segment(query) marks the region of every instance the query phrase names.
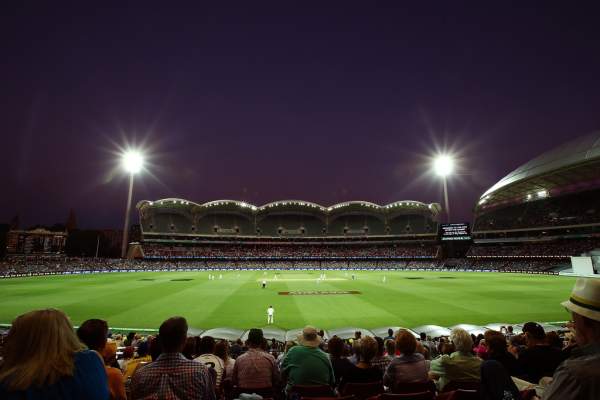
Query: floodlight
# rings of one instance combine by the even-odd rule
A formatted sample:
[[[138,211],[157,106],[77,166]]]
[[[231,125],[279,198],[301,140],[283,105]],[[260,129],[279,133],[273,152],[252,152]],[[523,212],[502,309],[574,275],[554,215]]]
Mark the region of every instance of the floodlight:
[[[451,156],[445,155],[438,155],[433,162],[433,169],[436,174],[441,177],[445,177],[453,173],[454,167],[454,161]]]
[[[135,174],[141,171],[144,165],[144,160],[143,156],[140,152],[136,151],[128,151],[123,154],[122,161],[124,169],[131,174]]]

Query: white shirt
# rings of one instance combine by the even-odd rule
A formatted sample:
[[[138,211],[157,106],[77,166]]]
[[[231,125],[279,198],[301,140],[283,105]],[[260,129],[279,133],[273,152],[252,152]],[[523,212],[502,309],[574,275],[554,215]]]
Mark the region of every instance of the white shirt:
[[[272,316],[274,313],[274,309],[273,307],[269,307],[267,310],[267,314],[270,316]]]

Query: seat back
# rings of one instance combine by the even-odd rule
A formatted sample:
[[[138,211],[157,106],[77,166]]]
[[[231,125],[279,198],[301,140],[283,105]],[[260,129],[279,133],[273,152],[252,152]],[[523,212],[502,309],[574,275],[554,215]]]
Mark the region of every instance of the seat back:
[[[459,389],[466,390],[473,390],[479,392],[481,385],[480,381],[450,381],[443,388],[442,392],[447,392],[454,391]]]
[[[375,396],[384,392],[383,384],[381,380],[376,382],[362,383],[347,383],[344,387],[342,393],[343,396],[354,395],[358,399],[366,399],[370,397]]]
[[[288,392],[289,396],[293,394],[299,397],[334,397],[335,395],[332,389],[329,385],[295,385],[290,388]]]
[[[406,393],[398,394],[384,393],[379,396],[379,400],[435,400],[435,393],[428,391],[421,391],[423,392]]]
[[[434,393],[434,395],[437,390],[434,381],[430,380],[426,382],[419,382],[401,383],[392,385],[391,389],[391,393],[395,394],[412,393],[418,393],[428,391]]]

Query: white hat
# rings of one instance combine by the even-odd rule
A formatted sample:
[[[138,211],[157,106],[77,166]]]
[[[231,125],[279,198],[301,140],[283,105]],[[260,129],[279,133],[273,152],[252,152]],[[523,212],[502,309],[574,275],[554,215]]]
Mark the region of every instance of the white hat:
[[[600,322],[600,279],[596,278],[578,278],[570,296],[569,300],[561,303],[562,306],[575,313]]]
[[[316,328],[310,326],[306,326],[298,337],[298,342],[302,345],[310,347],[318,347],[321,342],[321,338],[318,334]]]

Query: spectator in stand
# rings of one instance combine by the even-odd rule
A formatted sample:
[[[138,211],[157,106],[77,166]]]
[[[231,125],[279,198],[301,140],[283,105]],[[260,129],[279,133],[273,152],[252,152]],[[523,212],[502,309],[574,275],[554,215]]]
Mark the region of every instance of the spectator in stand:
[[[131,399],[186,399],[215,400],[215,395],[212,381],[207,368],[200,363],[188,360],[181,354],[186,341],[188,327],[186,319],[179,317],[172,317],[163,322],[159,329],[159,336],[162,352],[156,361],[139,368],[132,378],[131,387]]]
[[[433,357],[437,356],[437,349],[435,343],[429,338],[427,336],[424,332],[421,332],[419,336],[420,336],[420,341],[423,346],[426,347],[430,355]]]
[[[521,352],[526,349],[525,343],[526,345],[525,336],[523,335],[513,335],[508,341],[508,350],[514,357],[518,359]]]
[[[145,364],[152,361],[152,357],[148,354],[149,348],[149,341],[144,341],[139,344],[137,351],[137,356],[129,359],[125,365],[124,372],[124,377],[125,381],[131,377],[141,363]],[[132,346],[127,349],[131,349],[132,352],[133,350]]]
[[[237,339],[233,344],[231,347],[230,352],[233,359],[238,359],[236,358],[248,349],[244,349],[241,339]]]
[[[472,354],[473,343],[472,339],[468,332],[460,328],[456,328],[451,331],[450,340],[457,350],[449,355],[444,355],[432,361],[430,374],[432,379],[437,380],[438,389],[441,391],[448,382],[457,381],[480,381],[480,366],[482,360]]]
[[[111,399],[122,400],[127,400],[125,389],[125,381],[121,369],[112,366],[116,364],[116,358],[117,346],[115,342],[112,341],[105,344],[102,354],[104,360],[109,386],[110,395]]]
[[[344,348],[345,346],[344,341],[337,336],[333,336],[328,343],[328,350],[331,364],[333,368],[336,385],[338,385],[341,379],[353,365],[344,355]]]
[[[382,377],[385,372],[393,357],[385,355],[385,350],[384,343],[383,339],[379,337],[375,337],[377,344],[377,352],[376,356],[372,359],[371,363],[374,367],[378,367],[381,371]]]
[[[515,356],[508,351],[507,346],[507,342],[503,334],[499,332],[491,330],[487,330],[484,335],[485,340],[488,346],[488,359],[498,361],[509,375],[517,377],[522,376],[522,370]]]
[[[561,304],[571,312],[574,324],[577,347],[571,353],[570,357],[561,364],[555,372],[552,382],[542,397],[545,400],[563,400],[596,399],[600,398],[600,280],[593,278],[578,278],[569,300]]]
[[[5,342],[3,353],[3,361],[0,367],[0,398],[4,400],[31,399],[78,399],[105,400],[109,398],[109,393],[106,374],[102,360],[95,352],[86,350],[77,337],[66,315],[61,311],[53,309],[30,311],[18,317],[14,321]]]
[[[198,350],[199,343],[199,338],[196,336],[191,336],[186,339],[186,341],[183,351],[182,349],[182,353],[188,360],[193,360],[199,355]]]
[[[412,383],[425,382],[429,379],[425,357],[421,354],[416,352],[417,346],[417,342],[412,333],[404,329],[398,331],[396,338],[396,351],[400,351],[400,355],[392,360],[385,373],[383,379],[384,384],[393,390],[398,386],[404,383]]]
[[[386,356],[390,358],[390,360],[394,360],[392,359],[394,358],[396,353],[395,340],[390,339],[386,339],[384,343],[386,351]]]
[[[229,352],[229,342],[226,340],[221,340],[216,343],[215,348],[214,354],[222,360],[225,368],[224,379],[231,379],[233,372],[233,368],[235,363],[234,359],[230,357]]]
[[[390,340],[394,340],[394,334],[393,329],[389,328],[387,332],[388,334],[384,339],[384,341],[389,339]]]
[[[278,367],[281,369],[281,365],[283,362],[283,360],[288,351],[293,347],[297,345],[298,344],[294,341],[287,341],[285,344],[284,348],[284,352],[280,354],[279,355],[276,360],[277,362]]]
[[[311,326],[306,326],[298,338],[299,345],[290,349],[283,361],[282,368],[282,373],[287,383],[286,389],[288,390],[295,385],[328,385],[333,388],[335,385],[335,379],[332,365],[328,356],[319,347],[321,340],[315,328]]]
[[[209,336],[205,336],[200,339],[198,350],[199,356],[193,360],[202,363],[206,366],[213,369],[216,373],[216,378],[215,385],[217,389],[220,388],[221,383],[223,376],[225,368],[223,360],[214,354],[216,343],[213,337]]]
[[[247,342],[248,350],[237,358],[234,365],[232,379],[232,383],[243,391],[247,389],[270,388],[276,388],[280,381],[280,374],[277,365],[273,356],[261,349],[264,341],[263,330],[254,328],[249,331]]]
[[[542,326],[534,322],[528,322],[523,326],[523,330],[526,340],[526,348],[519,355],[518,361],[523,371],[525,380],[537,384],[542,377],[551,377],[558,366],[563,360],[562,354],[560,350],[553,348],[546,343],[545,332]]]
[[[484,360],[487,359],[488,355],[488,349],[486,341],[484,338],[480,338],[478,345],[474,347],[473,352],[480,358]]]
[[[77,332],[79,338],[89,349],[97,352],[103,359],[108,379],[110,398],[114,400],[126,400],[124,381],[122,373],[119,369],[111,367],[107,360],[110,362],[111,351],[106,351],[107,343],[108,325],[106,321],[98,319],[89,319],[82,323]],[[116,345],[114,351],[113,358],[116,354]]]
[[[341,378],[339,386],[339,390],[343,393],[345,385],[349,383],[369,383],[382,381],[383,373],[379,367],[372,365],[371,361],[376,355],[378,351],[378,345],[376,340],[370,336],[366,336],[361,339],[361,343],[359,355],[359,360],[357,364],[351,366]]]

